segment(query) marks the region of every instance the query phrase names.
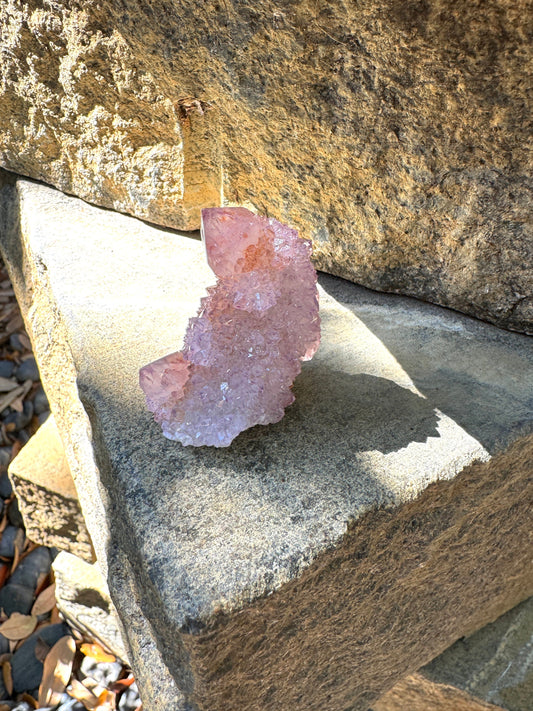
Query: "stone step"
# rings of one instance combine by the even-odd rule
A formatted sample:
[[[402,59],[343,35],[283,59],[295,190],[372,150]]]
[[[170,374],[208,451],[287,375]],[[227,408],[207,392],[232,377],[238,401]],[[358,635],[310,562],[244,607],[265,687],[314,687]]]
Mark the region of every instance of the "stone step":
[[[19,505],[23,517],[27,535],[34,542],[68,551],[90,562],[95,560],[94,552],[79,503],[76,489],[53,416],[51,414],[44,423],[10,464],[8,471]]]
[[[447,711],[496,711],[501,708],[510,711],[530,711],[533,701],[533,660],[530,653],[533,642],[533,598],[530,598],[468,638],[458,641],[417,673],[403,679],[373,705],[372,711]],[[59,554],[53,563],[59,609],[72,624],[100,641],[102,645],[122,660],[128,662],[119,620],[105,581],[98,568],[73,554],[73,550]],[[45,467],[49,474],[45,481],[45,497],[52,487],[55,494],[64,493],[70,499],[78,497],[68,467],[52,414],[22,452],[39,449],[46,452],[46,463],[56,465]],[[50,534],[49,519],[25,501],[19,499],[22,511],[33,510],[38,516],[25,516],[26,527],[33,525],[33,541],[47,541]],[[73,519],[66,545],[73,549],[87,533],[81,513]],[[39,484],[39,478],[25,462],[24,480]],[[18,476],[14,479],[18,497],[27,490],[18,488]],[[10,466],[17,470],[21,453]],[[39,463],[28,457],[28,465]]]
[[[92,206],[38,184],[4,175],[1,191],[1,245],[29,331],[96,553],[126,632],[126,645],[147,709],[218,711],[364,709],[401,679],[419,669],[461,637],[472,633],[533,593],[533,575],[525,542],[531,530],[532,396],[532,340],[409,298],[376,294],[334,277],[320,276],[323,342],[314,360],[306,364],[295,385],[296,401],[279,424],[246,431],[226,450],[186,448],[164,439],[146,410],[138,383],[138,367],[179,347],[189,317],[194,315],[206,285],[213,282],[197,240]]]

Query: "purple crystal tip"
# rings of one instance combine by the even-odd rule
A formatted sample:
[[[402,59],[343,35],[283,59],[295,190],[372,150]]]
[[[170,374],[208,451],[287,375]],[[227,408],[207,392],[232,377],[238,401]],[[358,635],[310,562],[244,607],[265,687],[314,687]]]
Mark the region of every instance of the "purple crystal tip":
[[[217,277],[216,285],[208,288],[197,315],[190,319],[182,350],[148,364],[140,370],[140,385],[146,396],[147,405],[166,437],[186,445],[227,447],[240,432],[257,424],[271,424],[282,419],[285,408],[293,402],[292,383],[301,370],[301,361],[311,359],[320,343],[320,324],[315,270],[310,260],[311,242],[299,237],[297,231],[273,219],[258,216],[243,207],[202,209],[202,236],[209,264]]]

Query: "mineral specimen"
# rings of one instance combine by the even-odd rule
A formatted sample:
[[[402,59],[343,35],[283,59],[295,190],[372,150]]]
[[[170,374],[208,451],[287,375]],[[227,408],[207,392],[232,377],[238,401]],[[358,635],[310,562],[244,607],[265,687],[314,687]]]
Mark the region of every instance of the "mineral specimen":
[[[147,404],[166,437],[186,445],[227,447],[240,432],[257,424],[275,423],[283,418],[285,408],[295,400],[290,387],[301,369],[301,361],[312,359],[321,339],[315,271],[310,261],[311,243],[299,237],[297,232],[275,220],[255,215],[245,208],[211,208],[202,210],[202,235],[209,265],[218,278],[216,285],[208,288],[197,316],[190,319],[182,350],[164,357],[143,367],[140,372],[140,385],[146,396]]]

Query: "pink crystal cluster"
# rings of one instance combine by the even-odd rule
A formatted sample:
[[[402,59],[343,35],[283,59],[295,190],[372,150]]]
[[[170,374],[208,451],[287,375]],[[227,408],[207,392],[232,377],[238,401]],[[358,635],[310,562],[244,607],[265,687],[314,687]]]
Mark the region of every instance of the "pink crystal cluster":
[[[245,208],[211,208],[202,210],[202,235],[209,264],[218,278],[215,286],[209,287],[196,317],[190,319],[182,350],[144,366],[140,372],[140,384],[146,396],[147,404],[166,437],[186,445],[227,447],[240,432],[255,425],[274,423],[282,419],[285,408],[295,400],[290,387],[301,369],[301,361],[309,360],[317,350],[320,338],[316,273],[310,261],[311,242],[299,237],[297,232],[275,220],[255,215]]]

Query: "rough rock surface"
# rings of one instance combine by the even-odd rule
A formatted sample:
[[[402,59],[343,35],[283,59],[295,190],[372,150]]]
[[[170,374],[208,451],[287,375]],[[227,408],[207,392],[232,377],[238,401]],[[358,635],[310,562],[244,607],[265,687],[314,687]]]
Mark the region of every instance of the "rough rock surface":
[[[167,437],[185,445],[226,447],[244,430],[257,425],[273,424],[282,419],[285,409],[294,402],[293,382],[301,370],[301,362],[312,359],[320,343],[320,324],[316,272],[310,261],[311,243],[299,237],[297,231],[271,218],[256,215],[246,208],[208,208],[202,211],[202,237],[209,265],[217,279],[216,284],[208,288],[206,297],[201,299],[197,315],[190,318],[182,350],[165,356],[141,368],[139,379],[149,409]]]
[[[473,635],[457,642],[431,663],[420,671],[426,678],[434,682],[452,685],[488,702],[499,705],[510,711],[529,711],[533,705],[533,659],[531,651],[533,646],[533,598],[530,598],[495,621]]]
[[[429,711],[495,711],[501,707],[509,711],[530,711],[533,704],[533,662],[531,651],[533,640],[533,598],[530,598],[469,637],[459,640],[442,654],[415,674],[399,683],[372,706],[372,711]]]
[[[402,680],[373,705],[371,711],[507,711],[501,707],[484,702],[459,689],[452,685],[432,682],[420,673],[416,673]]]
[[[19,504],[28,537],[35,542],[68,551],[80,556],[90,562],[94,561],[94,552],[79,504],[77,494],[54,418],[51,414],[37,432],[22,449],[9,466],[9,473]]]
[[[196,0],[68,2],[4,1],[0,10],[0,166],[37,178],[99,205],[125,211],[161,225],[189,229],[198,227],[201,206],[244,203],[298,228],[303,236],[313,238],[317,267],[376,289],[416,295],[516,330],[533,330],[531,158],[532,154],[530,112],[533,15],[528,0],[489,0],[483,3],[458,0],[364,0],[357,2],[295,0],[205,0],[199,9]]]
[[[98,568],[97,563],[91,564],[72,554],[62,551],[55,559],[52,565],[56,586],[56,596],[58,608],[70,624],[91,638],[100,641],[103,646],[123,661],[128,662],[127,652],[124,647],[122,634],[117,612],[109,596],[109,591],[106,583]]]
[[[297,398],[280,423],[245,431],[227,449],[187,448],[164,439],[146,411],[137,380],[139,366],[170,351],[183,338],[190,313],[211,278],[199,242],[91,206],[46,187],[6,177],[0,193],[2,245],[33,343],[98,557],[125,629],[128,650],[147,707],[158,710],[316,711],[366,708],[392,685],[430,661],[460,637],[484,626],[533,592],[530,552],[524,541],[531,531],[531,340],[444,310],[403,297],[377,295],[331,276],[321,276],[322,344],[295,384]]]

